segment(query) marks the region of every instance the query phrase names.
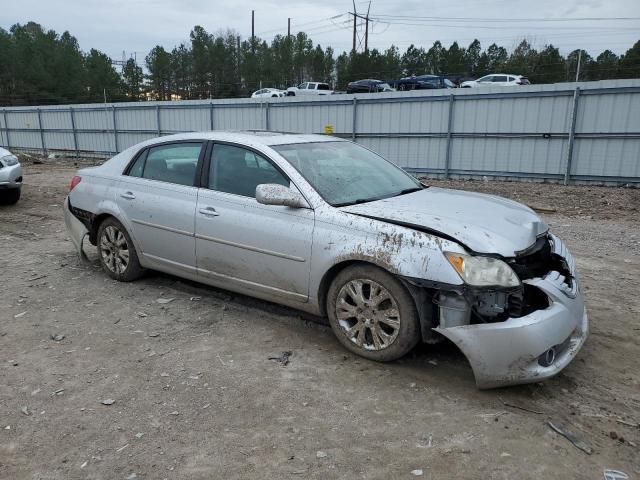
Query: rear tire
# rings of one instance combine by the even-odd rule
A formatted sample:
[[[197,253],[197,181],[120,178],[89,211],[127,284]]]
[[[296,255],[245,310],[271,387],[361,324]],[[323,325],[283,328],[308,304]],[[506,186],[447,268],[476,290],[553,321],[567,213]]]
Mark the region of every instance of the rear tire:
[[[8,205],[12,205],[17,203],[21,196],[21,188],[15,189],[8,189],[0,192],[0,204]]]
[[[331,284],[327,296],[327,311],[330,323],[335,335],[343,346],[352,352],[369,359],[382,362],[393,361],[407,354],[420,341],[420,333],[418,315],[413,298],[399,280],[384,270],[371,265],[355,265],[346,268],[339,273]]]
[[[144,271],[139,262],[137,253],[132,241],[128,233],[121,223],[113,217],[109,217],[100,224],[97,235],[97,245],[100,262],[106,273],[112,278],[119,281],[126,282],[132,281],[139,278],[143,275]]]

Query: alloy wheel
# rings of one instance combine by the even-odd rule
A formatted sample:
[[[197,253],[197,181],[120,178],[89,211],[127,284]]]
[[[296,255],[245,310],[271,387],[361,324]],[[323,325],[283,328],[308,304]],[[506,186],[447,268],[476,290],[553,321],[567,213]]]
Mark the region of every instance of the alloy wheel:
[[[100,249],[103,262],[110,271],[116,274],[122,273],[128,268],[130,254],[128,244],[124,233],[113,225],[109,225],[104,230],[100,242]]]
[[[382,350],[390,346],[397,338],[400,327],[400,315],[398,305],[390,292],[381,285],[374,281],[366,279],[354,279],[343,285],[338,294],[336,305],[336,316],[343,332],[348,339],[359,347],[369,350]]]

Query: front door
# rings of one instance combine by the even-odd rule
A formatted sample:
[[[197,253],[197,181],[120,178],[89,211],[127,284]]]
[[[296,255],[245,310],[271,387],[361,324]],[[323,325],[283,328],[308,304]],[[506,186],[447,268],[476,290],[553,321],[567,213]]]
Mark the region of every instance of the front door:
[[[143,264],[151,267],[157,266],[170,270],[195,272],[195,235],[194,228],[198,189],[195,185],[197,168],[204,142],[192,141],[157,145],[141,152],[129,169],[121,179],[117,187],[116,200],[128,223],[127,226],[137,242]]]
[[[255,198],[255,189],[258,184],[275,183],[296,188],[282,172],[269,160],[254,151],[233,145],[215,143],[205,177],[206,187],[200,189],[196,214],[196,250],[198,274],[209,278],[222,285],[231,283],[237,289],[304,302],[308,299],[309,274],[314,216],[312,209],[259,204]]]

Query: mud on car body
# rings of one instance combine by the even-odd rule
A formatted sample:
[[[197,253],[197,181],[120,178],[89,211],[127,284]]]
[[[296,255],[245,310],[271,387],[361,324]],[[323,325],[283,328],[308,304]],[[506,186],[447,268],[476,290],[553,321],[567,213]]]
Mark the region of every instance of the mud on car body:
[[[79,170],[64,206],[67,228],[79,252],[85,235],[97,248],[105,273],[124,282],[138,278],[145,269],[154,269],[326,316],[341,344],[361,356],[378,361],[391,361],[404,355],[419,342],[432,342],[446,337],[456,344],[469,360],[480,388],[538,381],[560,372],[575,356],[587,337],[587,318],[574,261],[565,246],[529,208],[507,199],[474,193],[428,187],[389,162],[357,144],[327,136],[284,134],[272,132],[202,132],[162,137],[132,147],[101,166]]]

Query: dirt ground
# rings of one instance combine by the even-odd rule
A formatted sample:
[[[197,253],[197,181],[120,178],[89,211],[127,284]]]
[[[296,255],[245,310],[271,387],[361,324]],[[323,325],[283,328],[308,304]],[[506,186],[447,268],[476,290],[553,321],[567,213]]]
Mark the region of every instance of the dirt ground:
[[[478,392],[466,359],[450,345],[422,346],[405,359],[387,365],[370,362],[346,352],[334,338],[328,326],[295,311],[154,272],[131,284],[113,282],[101,271],[94,252],[90,263],[80,262],[65,232],[61,206],[75,166],[65,160],[25,166],[23,198],[14,206],[0,208],[0,479],[268,479],[523,478],[601,479],[605,467],[624,471],[632,478],[640,478],[640,371],[639,367],[640,301],[637,284],[640,277],[640,190],[618,188],[574,187],[530,183],[448,182],[452,186],[504,195],[553,212],[541,215],[568,244],[578,261],[590,314],[591,335],[577,359],[557,377],[544,383]],[[548,421],[560,424],[593,449],[590,456],[550,429]],[[286,351],[293,352],[287,367],[269,359]],[[505,406],[504,402],[523,407],[532,411]]]

